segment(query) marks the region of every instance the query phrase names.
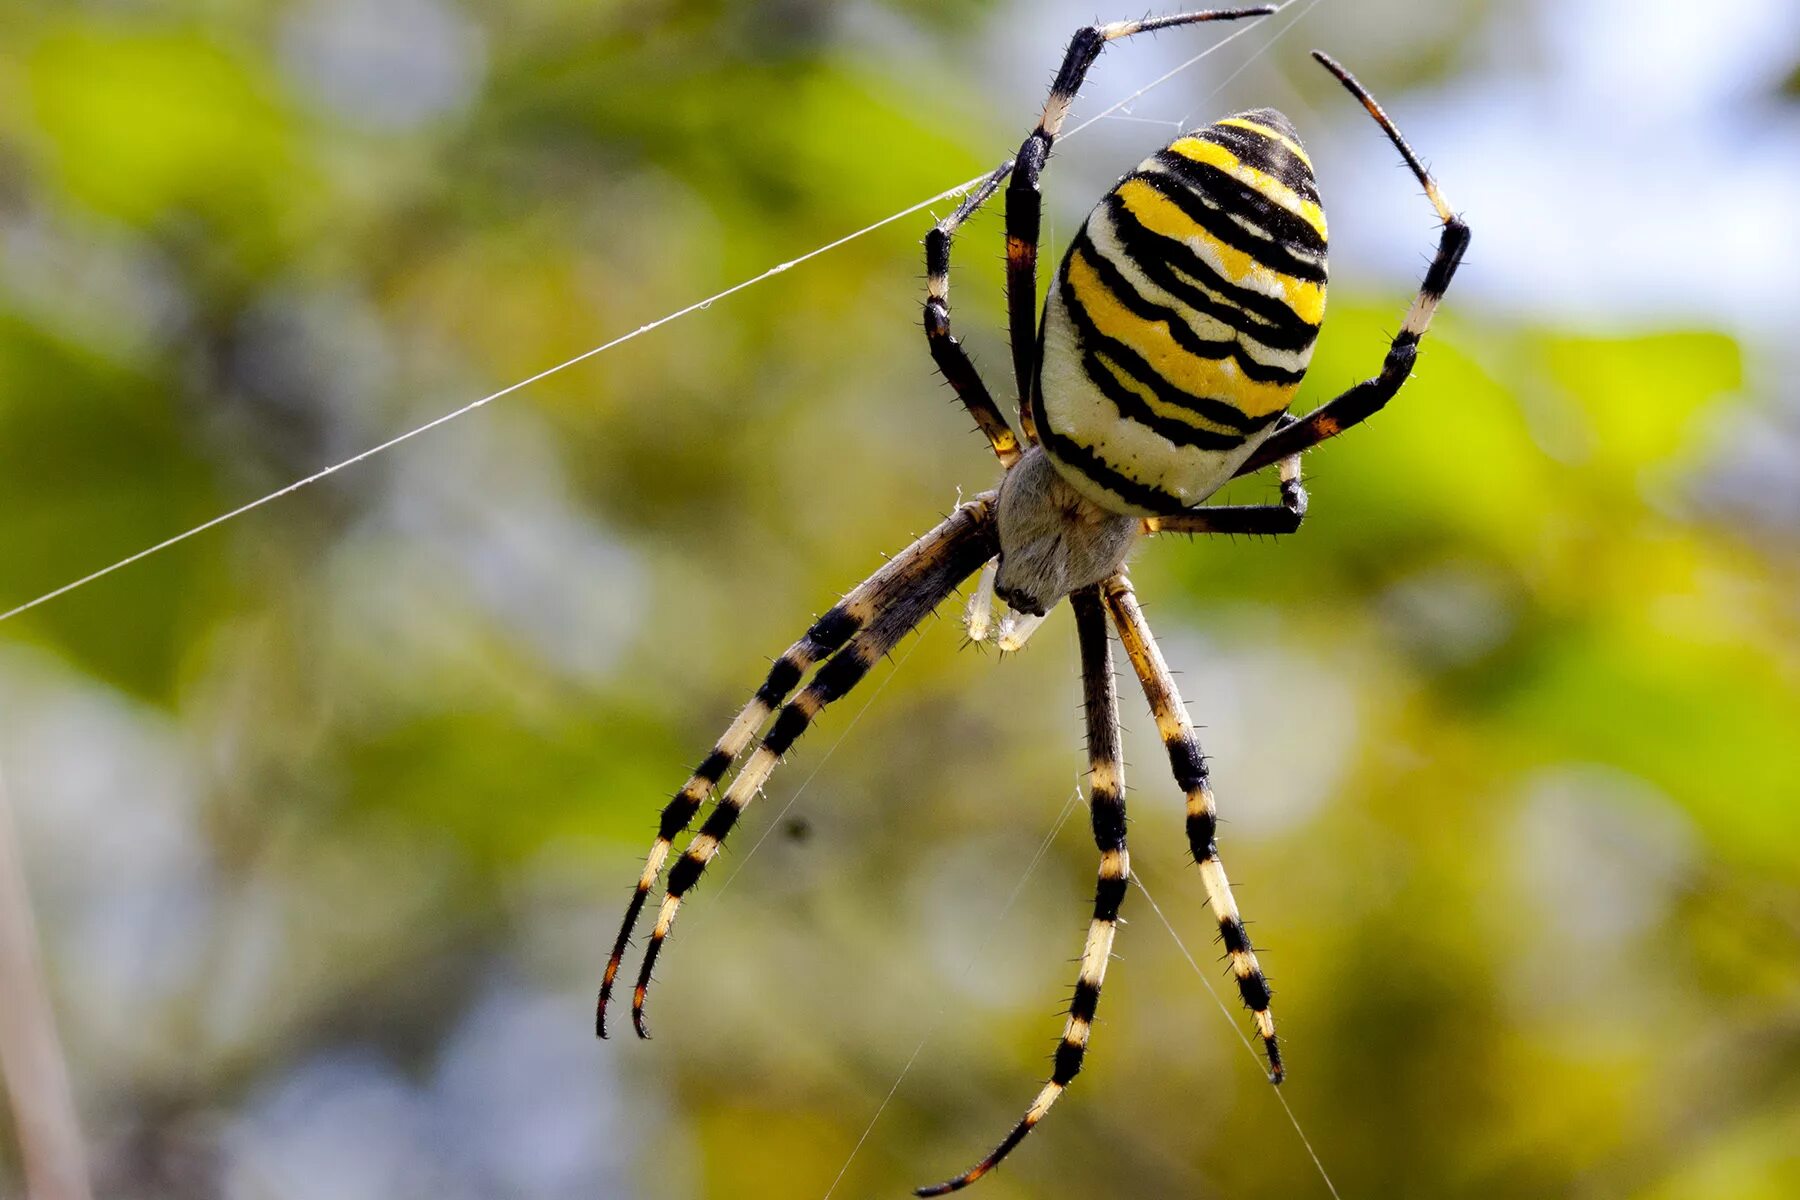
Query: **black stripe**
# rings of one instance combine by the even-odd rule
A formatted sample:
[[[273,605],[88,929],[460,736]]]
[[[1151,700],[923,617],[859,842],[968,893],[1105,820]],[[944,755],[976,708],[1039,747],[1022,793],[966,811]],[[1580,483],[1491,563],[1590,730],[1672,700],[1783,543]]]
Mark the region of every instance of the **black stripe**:
[[[1211,451],[1228,451],[1243,445],[1246,435],[1201,428],[1154,410],[1140,394],[1125,385],[1114,371],[1100,360],[1095,348],[1084,336],[1081,348],[1081,363],[1084,375],[1116,408],[1121,418],[1143,425],[1178,446]],[[1064,308],[1071,306],[1065,298]]]
[[[1123,849],[1126,837],[1126,820],[1123,802],[1116,790],[1095,788],[1091,798],[1091,825],[1097,847],[1103,852]]]
[[[1172,339],[1180,348],[1196,357],[1215,361],[1232,358],[1248,379],[1258,383],[1296,385],[1304,378],[1305,369],[1293,370],[1264,364],[1251,357],[1244,346],[1235,339],[1213,341],[1201,338],[1179,312],[1143,297],[1110,259],[1106,258],[1092,242],[1084,226],[1062,268],[1066,278],[1069,264],[1077,252],[1099,278],[1102,285],[1133,315],[1146,322],[1162,322],[1167,326]]]
[[[1085,375],[1107,399],[1113,403],[1121,418],[1144,426],[1178,446],[1211,451],[1227,451],[1241,446],[1245,440],[1245,435],[1224,433],[1199,428],[1151,409],[1143,397],[1123,384],[1109,367],[1100,361],[1092,350],[1083,349],[1082,364]]]
[[[780,704],[798,683],[804,672],[804,665],[788,655],[784,655],[773,664],[764,683],[754,696],[757,701],[770,708]]]
[[[1233,329],[1242,337],[1272,351],[1306,353],[1316,342],[1318,327],[1296,319],[1290,309],[1286,326],[1271,324],[1225,299],[1213,296],[1203,289],[1204,280],[1199,283],[1178,273],[1171,262],[1146,262],[1134,257],[1133,261],[1150,280],[1184,305],[1214,317]]]
[[[1171,245],[1182,252],[1188,249],[1138,226],[1136,246],[1126,243],[1126,233],[1115,219],[1112,224],[1112,235],[1122,250],[1146,277],[1185,306],[1213,317],[1261,345],[1272,350],[1302,352],[1311,347],[1317,337],[1318,327],[1300,320],[1283,304],[1283,318],[1273,324],[1232,302],[1229,295],[1214,296],[1190,279],[1176,273],[1166,256]],[[1227,292],[1235,287],[1213,272],[1209,272],[1216,285],[1201,276],[1199,281]]]
[[[1204,756],[1191,736],[1178,735],[1165,743],[1176,783],[1186,793],[1204,788],[1209,780]]]
[[[715,749],[694,769],[693,776],[709,784],[717,784],[731,764],[733,756],[722,749]]]
[[[1122,198],[1114,191],[1104,203],[1120,245],[1146,275],[1185,302],[1204,310],[1215,310],[1217,302],[1202,298],[1196,303],[1194,289],[1162,268],[1173,267],[1236,308],[1261,319],[1267,325],[1246,325],[1240,316],[1230,324],[1273,349],[1296,350],[1312,345],[1319,328],[1306,322],[1284,301],[1243,287],[1228,280],[1183,243],[1148,230],[1126,207]]]
[[[1098,27],[1088,26],[1080,29],[1073,35],[1052,86],[1052,99],[1071,99],[1079,90],[1087,72],[1104,47],[1106,39],[1104,34]]]
[[[1100,992],[1099,986],[1084,979],[1077,981],[1070,1009],[1070,1016],[1091,1022],[1097,1010]]]
[[[716,807],[701,827],[700,835],[709,836],[722,843],[729,834],[742,814],[742,807],[725,799]]]
[[[1430,266],[1421,287],[1422,292],[1434,298],[1440,298],[1447,289],[1456,270],[1459,266],[1470,240],[1470,229],[1458,219],[1446,224],[1437,253]]]
[[[819,701],[821,707],[837,700],[847,693],[862,679],[869,669],[871,663],[857,652],[863,647],[861,642],[837,654],[820,669],[809,688]]]
[[[1233,114],[1236,119],[1247,120],[1273,130],[1289,138],[1298,144],[1300,139],[1297,131],[1291,121],[1279,110],[1267,107],[1260,107]]]
[[[1245,164],[1269,174],[1308,200],[1317,203],[1320,199],[1312,169],[1283,143],[1250,129],[1216,123],[1193,133],[1196,138],[1227,148]],[[1256,120],[1247,116],[1240,119]]]
[[[928,232],[924,240],[927,276],[947,276],[949,272],[951,236],[948,230],[939,225]]]
[[[667,887],[668,894],[680,898],[697,882],[707,865],[705,860],[694,857],[690,847],[670,870]],[[709,836],[722,845],[742,814],[742,809],[737,804],[722,802],[713,811],[699,831],[700,836]]]
[[[658,837],[665,841],[671,841],[684,830],[701,804],[700,797],[689,798],[684,789],[666,806],[661,815]]]
[[[1300,135],[1294,128],[1294,124],[1280,108],[1247,108],[1241,113],[1230,113],[1240,121],[1254,121],[1298,142]]]
[[[849,612],[842,604],[837,604],[817,619],[806,636],[815,646],[819,654],[830,653],[843,645],[862,626],[862,620]]]
[[[1272,990],[1263,976],[1259,972],[1237,980],[1240,994],[1246,1006],[1257,1013],[1269,1008],[1272,996]]]
[[[803,648],[789,651],[774,663],[764,683],[754,696],[756,700],[771,708],[779,705],[800,681],[807,666],[841,647],[860,627],[863,622],[839,604],[834,606],[816,620],[802,639]]]
[[[1323,243],[1305,222],[1296,222],[1313,235],[1311,249],[1321,257],[1305,257],[1295,251],[1296,241],[1271,230],[1268,236],[1260,236],[1231,216],[1233,196],[1221,196],[1216,189],[1195,186],[1188,180],[1166,172],[1137,172],[1126,180],[1136,179],[1153,188],[1202,228],[1225,244],[1248,254],[1269,269],[1302,280],[1320,284],[1327,283],[1328,273],[1323,258]],[[1254,213],[1239,213],[1265,231],[1270,228]],[[1286,212],[1269,206],[1273,211]]]
[[[1124,878],[1101,878],[1097,883],[1094,907],[1094,918],[1100,920],[1112,921],[1116,918],[1128,889],[1128,880]]]
[[[792,703],[783,708],[770,731],[763,741],[763,747],[778,755],[783,755],[806,730],[811,722],[808,715]]]
[[[674,897],[682,897],[698,881],[705,869],[706,863],[683,854],[670,869],[667,884],[667,895]]]
[[[1243,434],[1255,433],[1280,415],[1279,410],[1264,417],[1250,417],[1230,402],[1216,398],[1196,396],[1174,385],[1157,372],[1132,348],[1102,333],[1079,302],[1065,274],[1061,282],[1061,299],[1084,350],[1104,354],[1124,373],[1145,386],[1159,401]]]
[[[1221,920],[1221,939],[1227,951],[1231,953],[1239,953],[1248,952],[1251,948],[1247,933],[1241,921],[1236,919]]]
[[[1085,1044],[1065,1040],[1060,1043],[1056,1052],[1051,1081],[1066,1086],[1079,1074],[1085,1053]]]
[[[1174,178],[1211,199],[1227,210],[1236,212],[1266,231],[1272,238],[1323,258],[1327,249],[1327,240],[1310,222],[1213,164],[1192,159],[1166,147],[1152,158]],[[1316,202],[1317,197],[1305,197]]]
[[[1040,442],[1057,462],[1085,476],[1098,486],[1112,492],[1131,505],[1156,514],[1170,514],[1184,510],[1188,505],[1180,498],[1125,475],[1088,448],[1061,434],[1048,423],[1042,411],[1041,397],[1034,397],[1034,413]]]
[[[1190,846],[1190,850],[1197,862],[1217,857],[1216,838],[1217,821],[1214,813],[1203,811],[1188,815],[1186,819],[1186,831]]]

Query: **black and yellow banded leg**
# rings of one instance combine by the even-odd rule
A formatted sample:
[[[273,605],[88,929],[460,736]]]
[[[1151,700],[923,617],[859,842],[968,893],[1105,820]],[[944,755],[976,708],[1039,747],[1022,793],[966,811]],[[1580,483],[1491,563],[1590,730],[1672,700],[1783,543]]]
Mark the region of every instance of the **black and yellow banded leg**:
[[[1304,451],[1369,418],[1393,398],[1408,379],[1416,361],[1418,348],[1470,242],[1470,227],[1454,213],[1435,181],[1379,104],[1341,65],[1317,50],[1313,55],[1359,100],[1396,147],[1423,188],[1443,224],[1439,244],[1414,301],[1392,342],[1379,372],[1270,436],[1236,472],[1240,476]]]
[[[1217,815],[1206,762],[1180,694],[1143,615],[1127,576],[1120,572],[1101,586],[1121,641],[1139,679],[1166,748],[1177,783],[1186,794],[1186,827],[1190,848],[1198,864],[1241,997],[1252,1012],[1268,1058],[1271,1082],[1280,1083],[1284,1073],[1270,1005],[1271,991],[1257,959],[1235,901],[1216,845]]]
[[[1063,1035],[1055,1055],[1053,1072],[1023,1117],[992,1152],[964,1174],[935,1186],[917,1189],[917,1196],[936,1196],[964,1188],[989,1172],[1039,1123],[1080,1070],[1087,1047],[1116,930],[1121,903],[1129,887],[1130,867],[1126,841],[1125,782],[1118,717],[1117,688],[1105,609],[1097,586],[1079,590],[1070,596],[1079,640],[1090,767],[1089,775],[1091,824],[1100,859],[1092,918],[1080,962],[1079,972]]]
[[[815,665],[842,647],[871,618],[878,590],[879,573],[844,597],[774,662],[765,681],[662,812],[658,831],[628,906],[604,972],[596,1007],[596,1034],[607,1038],[606,1016],[618,971],[646,899],[658,880],[675,838],[686,830],[699,808],[771,715]],[[903,559],[895,559],[883,571],[899,570]]]
[[[1016,155],[1006,193],[1006,246],[1009,331],[1022,423],[1028,438],[1035,443],[1036,435],[1029,402],[1036,365],[1036,353],[1040,312],[1037,294],[1037,260],[1041,223],[1040,176],[1089,69],[1108,42],[1144,32],[1196,23],[1268,15],[1276,8],[1265,5],[1246,8],[1197,12],[1090,26],[1080,29],[1073,35],[1037,124]]]
[[[951,247],[955,231],[992,196],[1013,165],[1010,160],[1002,164],[964,197],[952,215],[937,223],[925,238],[927,297],[924,306],[924,326],[933,360],[989,440],[1002,465],[1010,467],[1021,455],[1018,441],[962,344],[952,335],[948,297]]]
[[[658,832],[628,906],[603,977],[596,1008],[596,1033],[607,1037],[605,1019],[619,968],[644,903],[660,875],[675,838],[686,830],[697,811],[767,721],[812,668],[842,647],[854,634],[867,625],[898,588],[903,587],[922,558],[934,555],[954,530],[947,520],[893,559],[843,597],[773,663],[765,682],[662,812]]]
[[[1297,454],[1281,461],[1281,504],[1272,505],[1214,506],[1202,507],[1167,516],[1155,516],[1144,519],[1144,531],[1150,533],[1282,535],[1297,532],[1307,512],[1308,498],[1302,482],[1300,460]]]
[[[856,590],[867,595],[871,615],[838,651],[826,660],[800,694],[782,706],[758,747],[751,753],[683,853],[669,869],[667,887],[633,992],[633,1026],[640,1037],[648,1037],[643,1012],[653,968],[686,894],[697,883],[745,809],[755,799],[783,756],[829,704],[847,694],[885,654],[997,551],[993,513],[995,493],[988,492],[963,505]]]

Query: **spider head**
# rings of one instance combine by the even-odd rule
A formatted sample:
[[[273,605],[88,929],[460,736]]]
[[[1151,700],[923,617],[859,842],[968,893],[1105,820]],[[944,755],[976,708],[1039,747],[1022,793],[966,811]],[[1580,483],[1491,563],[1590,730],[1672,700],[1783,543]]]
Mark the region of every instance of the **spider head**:
[[[1007,473],[1001,484],[998,506],[999,563],[994,592],[1015,611],[1042,616],[1068,593],[1107,579],[1119,569],[1141,531],[1140,518],[1108,512],[1083,496],[1063,478],[1041,449],[1033,447]]]

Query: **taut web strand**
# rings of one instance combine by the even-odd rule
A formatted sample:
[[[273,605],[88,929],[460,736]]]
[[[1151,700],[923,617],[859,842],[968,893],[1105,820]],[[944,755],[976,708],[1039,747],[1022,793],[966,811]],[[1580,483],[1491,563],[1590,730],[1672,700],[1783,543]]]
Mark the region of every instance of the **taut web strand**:
[[[349,457],[13,607],[0,613],[0,624],[307,487],[475,411],[491,403],[754,286],[940,202],[960,195],[986,178],[986,172],[780,264],[494,392],[441,415]],[[1267,17],[1248,22],[1190,59],[1064,134],[1062,141],[1117,112],[1263,22]],[[1284,0],[1277,13],[1296,1]]]

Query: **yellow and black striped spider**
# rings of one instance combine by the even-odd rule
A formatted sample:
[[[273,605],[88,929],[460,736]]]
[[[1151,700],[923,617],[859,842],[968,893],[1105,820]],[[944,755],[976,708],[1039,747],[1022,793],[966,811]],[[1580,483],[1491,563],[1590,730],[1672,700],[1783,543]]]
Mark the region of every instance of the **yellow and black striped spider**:
[[[997,487],[969,501],[844,597],[775,662],[767,680],[668,805],[603,976],[596,1030],[604,1038],[608,1003],[637,919],[678,837],[768,722],[773,721],[673,867],[633,994],[632,1021],[641,1037],[650,973],[683,901],[780,760],[816,717],[967,579],[980,572],[966,620],[971,638],[1016,650],[1063,596],[1074,611],[1084,681],[1093,833],[1101,855],[1093,915],[1054,1071],[1016,1127],[975,1167],[919,1196],[956,1191],[988,1173],[1042,1118],[1080,1070],[1130,875],[1110,620],[1142,686],[1186,801],[1186,830],[1239,988],[1265,1046],[1273,1083],[1284,1073],[1265,979],[1243,925],[1215,844],[1215,805],[1205,760],[1174,682],[1136,600],[1124,563],[1142,535],[1161,533],[1293,534],[1307,509],[1299,465],[1302,452],[1374,414],[1400,390],[1470,236],[1390,119],[1350,74],[1321,52],[1314,55],[1363,104],[1407,162],[1444,224],[1437,252],[1378,374],[1298,419],[1285,413],[1308,365],[1325,306],[1326,226],[1309,159],[1288,119],[1272,109],[1248,110],[1182,136],[1140,163],[1093,210],[1062,259],[1040,316],[1036,301],[1041,172],[1087,71],[1108,42],[1152,29],[1269,14],[1268,6],[1102,24],[1075,33],[1034,131],[925,238],[928,285],[923,321],[932,357],[989,440],[1005,471]],[[1004,182],[1009,326],[1023,447],[950,329],[948,294],[951,236]],[[1279,463],[1281,504],[1197,507],[1230,479]]]

